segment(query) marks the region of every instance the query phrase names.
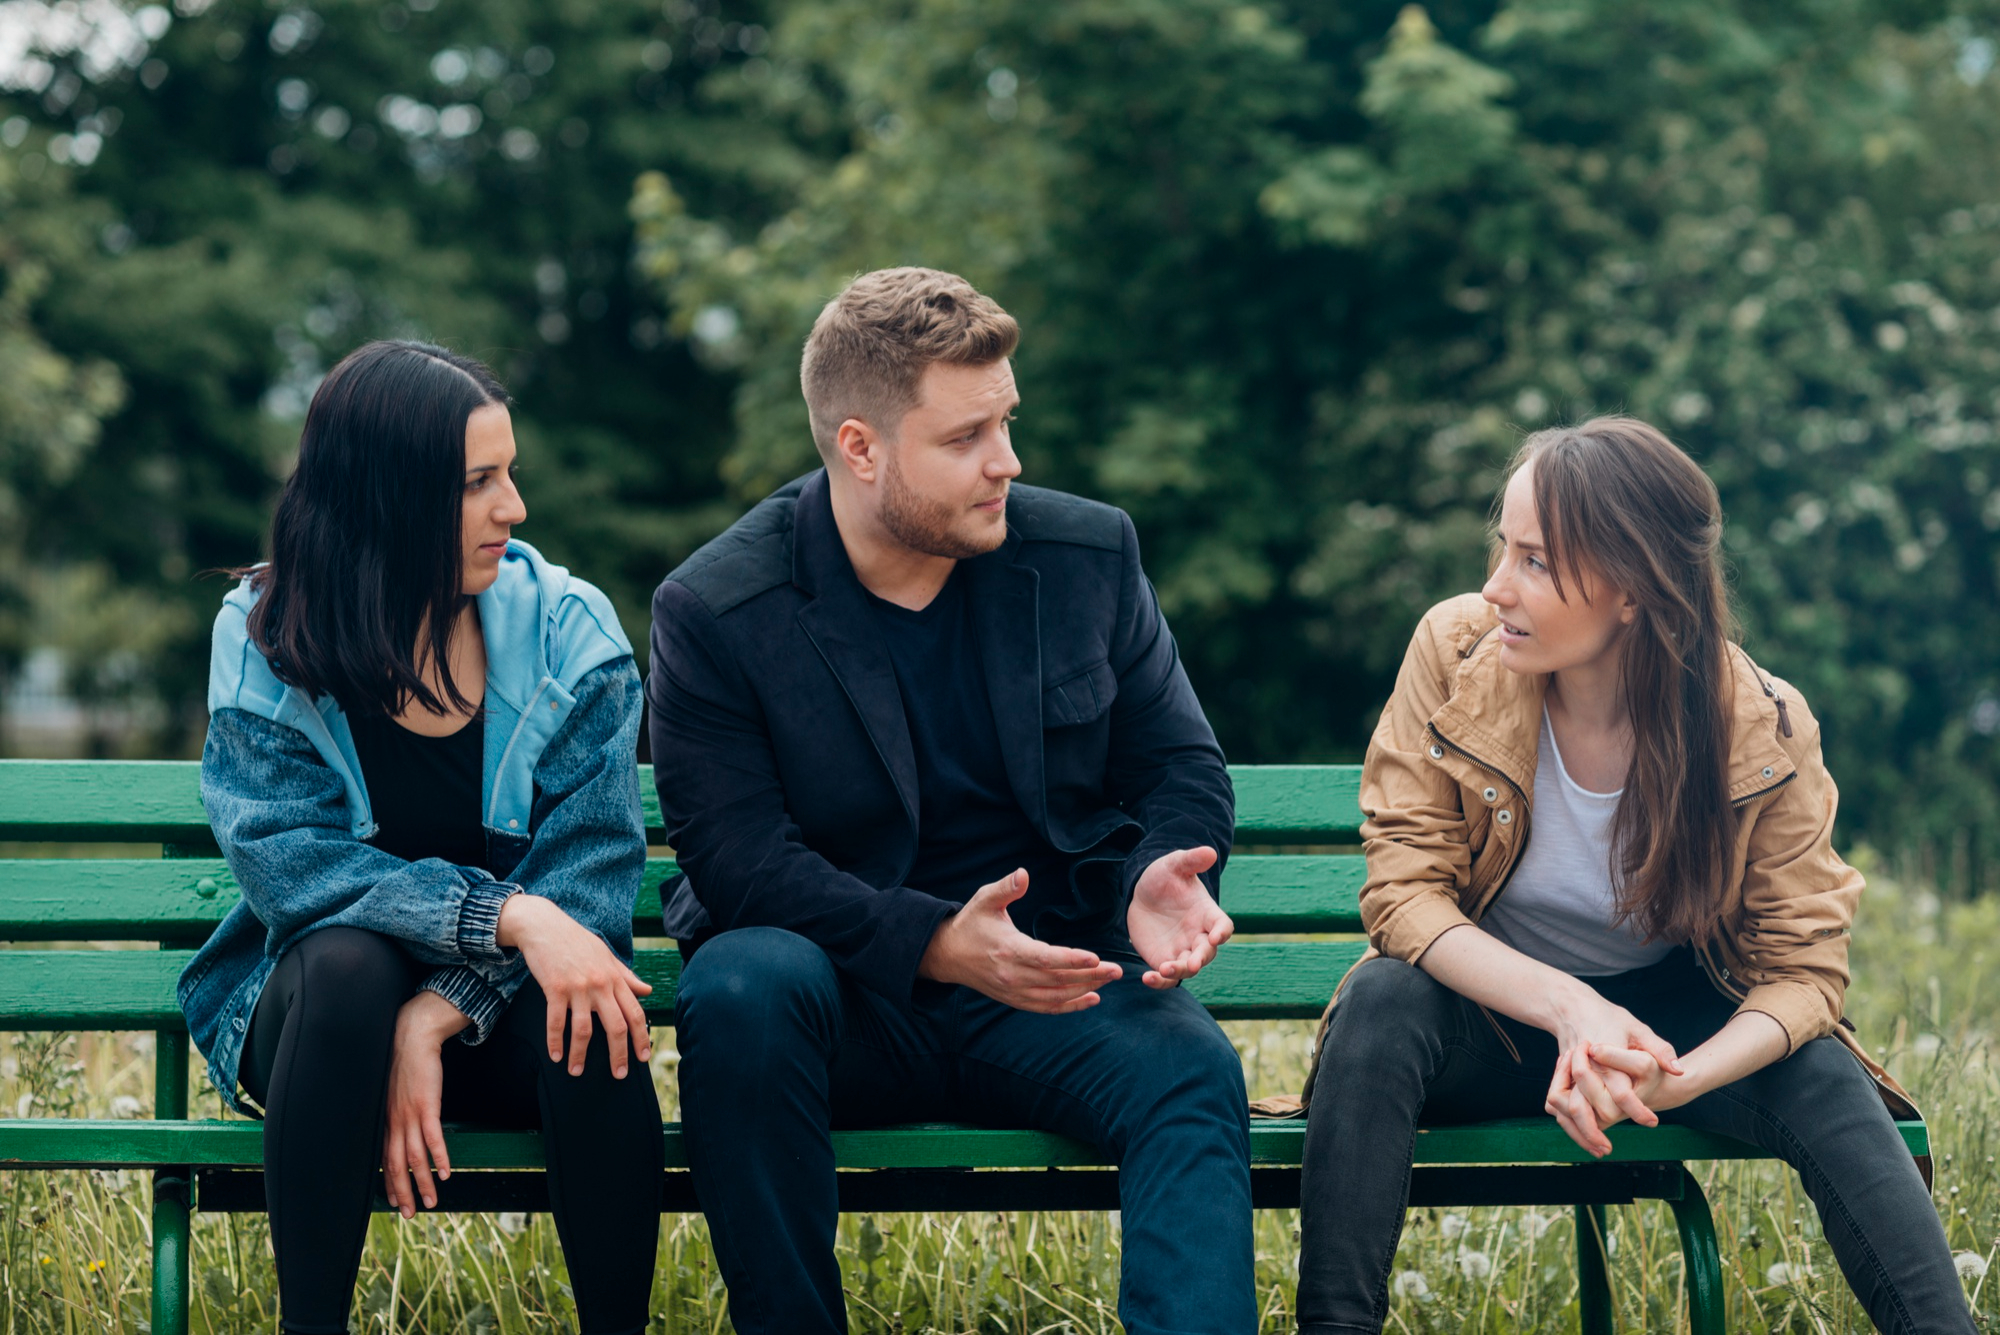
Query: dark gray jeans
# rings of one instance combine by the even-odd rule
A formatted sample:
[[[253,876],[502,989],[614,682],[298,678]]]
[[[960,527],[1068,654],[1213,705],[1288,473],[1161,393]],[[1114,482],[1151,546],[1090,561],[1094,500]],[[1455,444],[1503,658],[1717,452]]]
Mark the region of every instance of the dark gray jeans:
[[[1304,1148],[1298,1313],[1302,1335],[1381,1330],[1387,1317],[1389,1277],[1405,1215],[1417,1127],[1541,1114],[1558,1051],[1552,1034],[1495,1015],[1520,1055],[1518,1061],[1480,1008],[1411,965],[1382,957],[1360,967],[1343,986],[1315,1083]],[[1755,1144],[1798,1170],[1843,1273],[1877,1328],[1892,1335],[1975,1330],[1937,1213],[1913,1162],[1864,1069],[1836,1039],[1825,1036],[1773,1065],[1661,1115],[1662,1121],[1697,1127]],[[1630,1010],[1683,1053],[1691,1050],[1727,1023],[1735,1006],[1708,983],[1690,950],[1680,949],[1650,968],[1588,981],[1609,1000]]]

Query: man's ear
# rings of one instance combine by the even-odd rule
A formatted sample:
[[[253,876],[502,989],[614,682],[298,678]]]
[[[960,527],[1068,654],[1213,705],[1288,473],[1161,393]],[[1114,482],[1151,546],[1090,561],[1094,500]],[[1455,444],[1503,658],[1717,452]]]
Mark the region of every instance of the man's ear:
[[[838,428],[835,444],[835,457],[857,481],[873,484],[877,480],[885,463],[884,442],[872,426],[858,418],[848,418]]]

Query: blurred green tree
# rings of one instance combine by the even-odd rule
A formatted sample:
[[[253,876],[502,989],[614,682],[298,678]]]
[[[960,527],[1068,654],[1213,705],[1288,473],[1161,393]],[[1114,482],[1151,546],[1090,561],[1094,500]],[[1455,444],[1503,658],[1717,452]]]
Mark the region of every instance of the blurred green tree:
[[[200,737],[207,628],[222,589],[201,573],[258,559],[276,486],[288,472],[307,396],[331,362],[371,336],[429,337],[491,360],[514,394],[531,518],[522,535],[608,587],[642,639],[647,593],[663,571],[731,517],[715,509],[727,392],[663,331],[657,300],[633,280],[627,197],[640,169],[670,162],[709,208],[730,209],[735,177],[706,194],[704,160],[757,133],[755,126],[696,107],[694,90],[715,66],[748,61],[764,30],[681,5],[619,0],[585,6],[374,0],[268,5],[239,0],[179,0],[173,8],[29,3],[9,16],[32,40],[27,55],[0,76],[0,150],[8,180],[23,175],[72,202],[39,225],[48,241],[9,310],[56,354],[124,389],[86,466],[48,473],[13,539],[30,562],[59,570],[83,563],[104,574],[103,597],[134,596],[179,612],[174,634],[133,633],[147,682],[170,706],[168,734],[149,743],[178,752]],[[127,619],[79,622],[71,677],[87,687],[95,654]],[[0,246],[13,250],[28,219],[11,208],[0,216]],[[16,434],[56,451],[61,435],[23,419]]]
[[[1848,797],[1848,826],[1894,842],[1916,835],[1957,852],[1959,875],[1985,879],[2000,815],[2000,603],[1994,591],[2000,485],[2000,219],[1992,5],[1837,3],[1800,11],[1757,4],[1530,0],[1497,6],[1300,5],[822,0],[773,9],[771,71],[714,75],[715,94],[754,108],[816,163],[770,211],[709,212],[684,202],[672,170],[643,176],[633,198],[643,261],[708,364],[736,374],[736,435],[722,465],[739,501],[813,462],[792,368],[817,305],[854,270],[904,262],[960,269],[1023,317],[1021,446],[1031,479],[1101,495],[1133,510],[1185,654],[1226,745],[1242,757],[1356,756],[1422,607],[1481,578],[1484,514],[1503,461],[1525,429],[1613,409],[1650,417],[1692,448],[1722,484],[1750,649],[1813,700]]]
[[[203,626],[218,590],[193,575],[254,557],[306,394],[325,365],[367,336],[423,333],[491,358],[517,392],[533,541],[610,589],[640,639],[648,590],[666,568],[775,483],[815,463],[795,382],[798,347],[817,307],[854,271],[903,262],[960,269],[1023,318],[1021,447],[1032,480],[1106,497],[1133,511],[1194,678],[1232,755],[1251,760],[1357,756],[1421,608],[1480,579],[1484,513],[1501,464],[1523,429],[1618,408],[1657,420],[1705,461],[1723,487],[1750,649],[1815,703],[1854,831],[1953,849],[1961,879],[1987,879],[2000,803],[2000,610],[1993,534],[2000,529],[2000,220],[1993,0],[1834,0],[1802,10],[1755,0],[1265,3],[1230,0],[772,0],[723,12],[714,0],[547,6],[516,0],[195,0],[131,9],[72,5],[0,82],[0,180],[45,192],[0,214],[8,287],[0,328],[80,379],[40,401],[83,407],[74,439],[25,411],[4,455],[19,563],[105,573],[107,591],[182,607],[185,620],[144,661],[186,730],[199,721]]]

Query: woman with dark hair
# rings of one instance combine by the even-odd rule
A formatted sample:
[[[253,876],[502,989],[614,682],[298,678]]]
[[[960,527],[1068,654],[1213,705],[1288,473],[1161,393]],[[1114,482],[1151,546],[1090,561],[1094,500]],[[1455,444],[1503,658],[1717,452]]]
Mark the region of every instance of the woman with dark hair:
[[[1417,1126],[1549,1113],[1592,1156],[1610,1151],[1606,1130],[1621,1120],[1686,1124],[1753,1143],[1798,1169],[1846,1279],[1883,1332],[1973,1331],[1938,1215],[1891,1119],[1916,1112],[1841,1024],[1849,929],[1863,882],[1830,845],[1837,798],[1806,703],[1735,646],[1720,556],[1722,521],[1715,486],[1690,458],[1645,422],[1611,416],[1530,436],[1517,455],[1496,510],[1494,564],[1485,588],[1434,607],[1418,628],[1365,758],[1361,799],[1368,870],[1360,907],[1373,945],[1329,1005],[1308,1087],[1297,1308],[1302,1333],[1379,1331],[1387,1318],[1390,1271],[1405,1214]]]
[[[647,1322],[664,1150],[642,998],[651,989],[631,971],[631,915],[646,856],[634,757],[642,694],[630,647],[605,596],[510,536],[526,512],[514,482],[515,449],[506,394],[484,365],[419,342],[373,342],[341,361],[316,391],[272,529],[272,556],[228,595],[214,631],[202,792],[210,823],[244,896],[181,976],[178,996],[217,1089],[263,1108],[265,1172],[284,1332],[344,1333],[379,1165],[392,1203],[407,1219],[449,1173],[442,1119],[543,1130],[551,1201],[584,1335],[641,1331]]]

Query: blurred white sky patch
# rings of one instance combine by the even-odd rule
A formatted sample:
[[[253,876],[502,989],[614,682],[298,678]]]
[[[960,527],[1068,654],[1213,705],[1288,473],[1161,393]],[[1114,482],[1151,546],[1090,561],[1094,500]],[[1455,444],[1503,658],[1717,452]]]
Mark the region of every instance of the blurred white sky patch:
[[[74,57],[81,73],[95,81],[121,68],[136,67],[172,23],[172,15],[164,6],[152,5],[129,9],[111,0],[0,0],[0,90],[41,92],[56,74],[50,57]]]

